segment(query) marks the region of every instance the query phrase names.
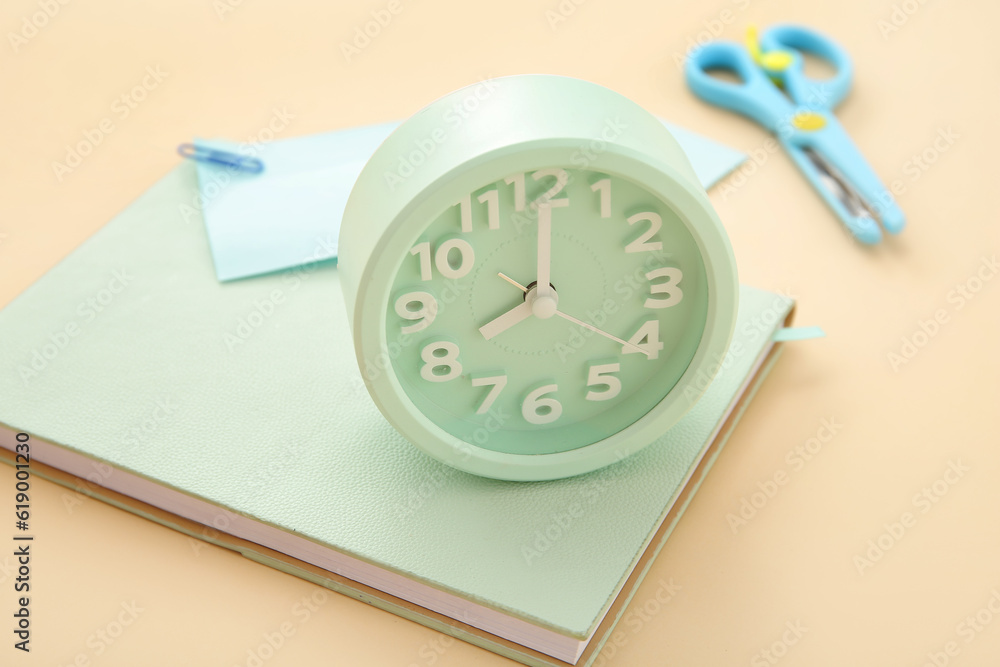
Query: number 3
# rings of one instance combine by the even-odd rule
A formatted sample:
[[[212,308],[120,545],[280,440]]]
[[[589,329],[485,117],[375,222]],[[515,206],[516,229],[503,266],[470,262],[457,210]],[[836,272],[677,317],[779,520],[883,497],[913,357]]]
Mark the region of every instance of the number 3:
[[[666,294],[668,298],[662,299],[647,298],[644,303],[644,307],[656,309],[670,307],[682,302],[683,294],[679,284],[683,276],[681,270],[675,267],[662,267],[646,273],[646,278],[651,281],[657,278],[667,278],[666,282],[650,285],[650,294]]]

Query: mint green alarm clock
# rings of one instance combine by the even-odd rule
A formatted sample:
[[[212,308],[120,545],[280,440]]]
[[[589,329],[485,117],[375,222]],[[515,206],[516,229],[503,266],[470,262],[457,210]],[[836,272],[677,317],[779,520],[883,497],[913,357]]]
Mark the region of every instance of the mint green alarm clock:
[[[597,84],[559,76],[527,75],[496,79],[452,92],[409,118],[378,148],[359,176],[346,205],[339,242],[339,270],[360,369],[373,400],[392,425],[414,445],[447,464],[473,474],[508,480],[544,480],[582,474],[621,459],[656,440],[689,409],[705,384],[692,379],[726,354],[734,326],[738,294],[735,262],[726,234],[681,148],[659,120],[628,99]]]

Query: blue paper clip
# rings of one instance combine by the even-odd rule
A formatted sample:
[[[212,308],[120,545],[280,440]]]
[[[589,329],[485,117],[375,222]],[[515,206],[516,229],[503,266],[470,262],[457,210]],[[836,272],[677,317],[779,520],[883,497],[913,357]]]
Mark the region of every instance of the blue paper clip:
[[[259,159],[221,150],[208,148],[190,143],[179,144],[177,150],[178,154],[187,159],[192,159],[196,161],[216,164],[248,173],[256,174],[264,171],[264,163]]]

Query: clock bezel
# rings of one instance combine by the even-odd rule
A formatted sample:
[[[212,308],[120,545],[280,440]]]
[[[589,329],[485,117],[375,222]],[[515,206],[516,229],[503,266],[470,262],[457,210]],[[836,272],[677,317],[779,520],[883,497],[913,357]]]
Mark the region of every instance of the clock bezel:
[[[588,137],[562,137],[515,142],[475,155],[443,171],[401,208],[397,217],[385,223],[358,281],[353,324],[355,348],[365,382],[374,401],[392,425],[419,449],[453,467],[482,476],[508,480],[531,481],[566,477],[594,471],[640,450],[660,437],[688,411],[707,383],[693,381],[712,359],[722,358],[727,351],[735,323],[738,292],[735,262],[723,227],[700,185],[656,156],[611,142],[584,166],[577,164],[581,145]],[[517,172],[528,172],[553,167],[590,170],[628,179],[662,200],[675,211],[696,242],[704,268],[708,305],[700,342],[686,370],[670,391],[645,415],[608,438],[569,451],[537,455],[510,454],[482,448],[462,440],[438,426],[415,407],[400,384],[390,361],[373,378],[365,374],[366,365],[388,353],[386,313],[394,278],[412,243],[440,213],[468,193]]]

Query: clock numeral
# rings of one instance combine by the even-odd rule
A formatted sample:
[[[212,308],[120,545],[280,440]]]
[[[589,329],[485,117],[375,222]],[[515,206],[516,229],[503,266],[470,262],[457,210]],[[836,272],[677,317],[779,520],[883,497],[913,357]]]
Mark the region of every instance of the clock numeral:
[[[541,206],[547,204],[554,208],[569,206],[569,200],[565,197],[558,199],[554,199],[566,186],[569,181],[569,175],[564,169],[554,168],[535,171],[531,177],[537,181],[549,177],[555,178],[555,183],[551,188],[532,202],[529,207],[535,211]],[[521,172],[505,178],[505,183],[514,187],[514,212],[524,211],[526,203],[525,173]],[[465,217],[463,217],[463,231],[465,231]]]
[[[662,267],[646,273],[646,278],[651,281],[657,278],[667,278],[664,283],[650,284],[650,294],[667,294],[666,299],[647,298],[644,303],[644,307],[657,309],[671,307],[681,302],[683,294],[679,284],[682,279],[682,271],[675,267]]]
[[[472,378],[471,383],[473,387],[488,386],[492,386],[477,410],[477,414],[486,414],[497,399],[507,383],[507,374],[502,375],[486,376]]]
[[[494,230],[499,229],[499,198],[497,189],[493,189],[485,192],[478,197],[476,201],[487,204],[487,221],[489,229]],[[462,198],[457,204],[460,210],[461,230],[464,233],[472,232],[472,203],[471,194]]]
[[[617,396],[620,392],[622,387],[621,380],[612,374],[620,371],[620,363],[614,363],[612,364],[594,365],[589,368],[587,386],[606,386],[606,389],[599,391],[592,390],[587,392],[585,399],[591,401],[600,401],[609,400]]]
[[[525,174],[521,172],[506,178],[505,183],[514,187],[514,210],[517,212],[523,211],[525,207]]]
[[[459,376],[462,371],[462,364],[458,361],[459,349],[458,344],[448,341],[438,341],[427,344],[421,351],[421,358],[425,362],[420,371],[421,376],[426,380],[432,382],[447,382]],[[445,369],[439,373],[436,369]]]
[[[633,253],[647,251],[662,250],[662,242],[658,241],[654,242],[649,241],[660,229],[662,225],[662,219],[657,213],[651,212],[641,212],[627,218],[627,222],[631,225],[641,221],[648,221],[650,224],[649,228],[634,240],[626,245],[625,250],[626,253]]]
[[[428,281],[432,279],[431,254],[429,242],[423,242],[416,245],[411,249],[410,254],[419,257],[421,281]]]
[[[653,360],[658,358],[659,351],[663,349],[664,345],[660,340],[659,333],[659,325],[660,323],[658,319],[650,319],[642,324],[628,342],[646,353],[646,360]],[[623,354],[638,354],[641,352],[627,345],[622,348]]]
[[[443,277],[450,279],[457,279],[463,277],[471,271],[475,258],[474,251],[471,245],[463,239],[454,238],[444,241],[439,245],[435,254],[435,265]],[[451,250],[457,250],[459,254],[459,262],[453,262],[454,255]]]
[[[458,202],[458,205],[460,210],[461,230],[464,234],[472,231],[471,195],[467,195]]]
[[[611,182],[609,178],[605,178],[595,182],[591,186],[591,190],[599,193],[600,211],[601,218],[609,218],[611,214]]]
[[[477,198],[478,202],[487,204],[487,210],[488,228],[492,230],[499,229],[499,198],[497,189],[493,189],[484,193]]]
[[[434,264],[443,277],[451,279],[457,279],[463,277],[469,273],[474,265],[475,257],[474,249],[467,241],[457,238],[453,238],[440,243],[434,255]],[[423,242],[416,245],[411,249],[410,254],[419,257],[421,281],[428,281],[432,279],[431,256],[431,247],[429,242]],[[458,251],[458,261],[454,261],[456,257],[452,251]]]
[[[557,168],[539,170],[533,173],[533,179],[537,181],[547,177],[553,177],[557,180],[549,190],[539,197],[532,203],[532,207],[536,208],[541,205],[548,204],[553,208],[569,206],[569,202],[568,198],[553,199],[568,185],[569,177],[565,170]]]
[[[529,393],[525,398],[522,404],[522,416],[528,423],[539,425],[551,423],[558,419],[562,412],[562,404],[553,397],[544,397],[544,395],[554,392],[558,389],[557,384],[548,384],[537,388]]]
[[[434,296],[427,292],[417,291],[402,295],[396,300],[394,308],[397,315],[406,320],[420,320],[414,324],[401,327],[401,334],[410,334],[425,329],[433,323],[438,310],[438,304]],[[411,304],[419,304],[419,308],[411,309]]]

